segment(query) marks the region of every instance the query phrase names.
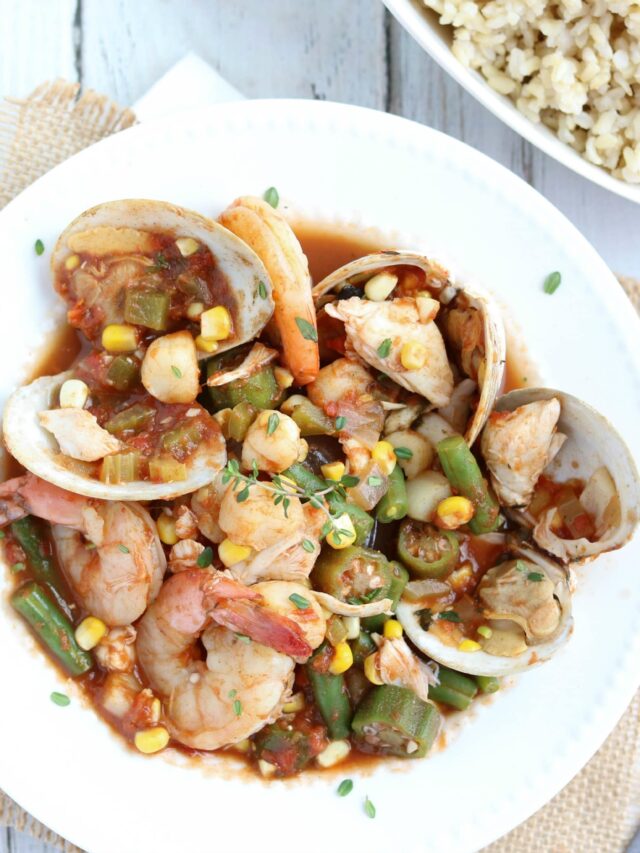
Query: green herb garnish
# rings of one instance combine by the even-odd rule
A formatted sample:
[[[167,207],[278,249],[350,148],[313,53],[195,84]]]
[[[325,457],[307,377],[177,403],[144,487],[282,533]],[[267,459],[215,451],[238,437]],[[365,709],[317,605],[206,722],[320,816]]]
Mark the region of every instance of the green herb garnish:
[[[549,274],[545,280],[543,287],[544,292],[551,295],[557,290],[561,283],[561,272],[555,271]]]
[[[313,324],[301,317],[296,317],[295,321],[303,337],[307,340],[317,343],[318,341],[317,331]]]
[[[400,459],[407,460],[411,459],[413,455],[413,451],[408,448],[403,446],[399,446],[394,448],[394,452],[397,458]]]
[[[313,553],[315,550],[315,545],[311,540],[304,538],[301,543],[304,550],[309,553]]]
[[[196,560],[196,565],[200,568],[205,568],[209,567],[212,563],[213,559],[213,549],[208,545],[199,555]]]
[[[373,475],[368,478],[367,483],[370,487],[375,487],[379,486],[383,484],[383,479],[378,476]]]
[[[36,255],[40,256],[44,253],[45,249],[44,243],[41,239],[37,239],[34,244],[34,248]]]
[[[347,796],[353,789],[353,781],[347,777],[346,779],[342,780],[337,789],[338,796],[343,797]]]
[[[386,358],[390,354],[392,343],[391,339],[387,338],[379,345],[377,349],[377,353],[380,358]]]
[[[527,580],[534,582],[540,582],[544,580],[544,574],[539,572],[529,572],[527,576]]]
[[[342,416],[338,416],[335,420],[334,424],[336,431],[338,431],[342,430],[345,426],[347,421],[346,422],[346,417]]]
[[[263,195],[263,199],[275,209],[279,204],[279,194],[276,188],[272,186],[267,189]]]
[[[53,703],[61,707],[65,707],[69,705],[71,700],[67,695],[59,692],[54,692],[50,693],[50,698]]]
[[[462,621],[458,613],[452,610],[448,611],[445,611],[438,614],[439,619],[451,622],[458,623]]]
[[[130,553],[130,549],[125,545],[123,543],[119,543],[118,547],[121,552],[126,554]]]
[[[289,597],[289,599],[298,609],[303,610],[308,609],[310,605],[309,601],[305,598],[297,593],[292,593]]]
[[[262,299],[266,299],[268,294],[266,286],[264,282],[263,281],[259,281],[258,286],[258,293],[259,295]]]
[[[267,430],[267,435],[272,435],[276,430],[279,424],[280,420],[279,416],[275,411],[268,417]]]
[[[376,809],[374,805],[367,795],[364,802],[364,810],[367,816],[372,819],[376,817]]]
[[[171,367],[172,372],[176,377],[177,378],[182,378],[182,372],[177,366],[173,365]]]
[[[236,699],[233,704],[234,713],[239,717],[242,713],[242,705],[240,701],[241,700]]]

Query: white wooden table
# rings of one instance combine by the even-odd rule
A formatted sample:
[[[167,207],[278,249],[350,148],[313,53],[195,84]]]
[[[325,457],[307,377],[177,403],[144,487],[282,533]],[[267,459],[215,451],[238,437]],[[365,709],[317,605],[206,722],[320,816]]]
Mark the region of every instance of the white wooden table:
[[[296,97],[334,100],[385,110],[429,124],[484,151],[532,184],[556,205],[586,234],[615,272],[640,277],[640,207],[584,181],[524,141],[473,100],[412,42],[377,0],[131,0],[0,0],[0,95],[25,96],[41,81],[59,76],[78,81],[128,106],[145,92],[158,77],[189,50],[197,52],[248,97]],[[0,853],[44,853],[50,848],[11,830],[0,829]]]

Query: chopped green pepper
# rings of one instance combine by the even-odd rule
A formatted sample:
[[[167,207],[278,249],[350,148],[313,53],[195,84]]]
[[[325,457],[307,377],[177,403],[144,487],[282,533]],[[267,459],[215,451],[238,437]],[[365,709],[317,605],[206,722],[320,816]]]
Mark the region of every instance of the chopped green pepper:
[[[200,442],[202,435],[202,429],[201,424],[192,419],[191,421],[180,425],[165,433],[162,439],[162,447],[173,455],[178,461],[183,461],[186,456],[193,452]]]
[[[400,598],[409,579],[409,574],[405,567],[400,563],[396,561],[390,561],[391,575],[391,583],[386,597],[391,598],[392,602],[391,609],[394,614]],[[379,632],[383,627],[389,617],[383,614],[362,618],[361,625],[365,630]]]
[[[109,367],[107,373],[107,381],[118,391],[125,391],[129,390],[136,385],[139,379],[139,365],[137,361],[129,355],[119,355],[114,358]]]
[[[282,407],[282,411],[289,415],[297,424],[303,437],[322,435],[334,435],[336,431],[334,427],[334,421],[330,418],[318,407],[311,402],[308,398],[301,395],[296,395],[287,400]]]
[[[374,519],[364,510],[354,504],[348,502],[334,492],[325,496],[331,512],[336,518],[344,513],[348,514],[352,521],[356,534],[355,544],[360,545],[366,541],[373,527]],[[302,463],[295,463],[282,473],[291,478],[301,488],[309,494],[315,493],[326,489],[328,483],[320,478],[306,465]]]
[[[256,408],[247,401],[243,401],[234,406],[230,414],[227,426],[228,433],[230,438],[239,442],[243,441],[247,432],[257,413]]]
[[[93,667],[93,661],[91,655],[79,647],[75,638],[73,626],[61,610],[49,597],[43,587],[34,582],[28,582],[17,590],[11,598],[12,605],[25,619],[42,642],[61,663],[72,676],[79,676]]]
[[[376,518],[383,523],[387,523],[401,519],[406,516],[408,509],[408,502],[407,493],[404,475],[400,466],[396,464],[388,479],[388,487],[387,491],[377,505],[376,514]]]
[[[417,576],[427,578],[436,578],[444,576],[454,567],[458,559],[459,551],[459,542],[455,534],[450,531],[443,531],[430,524],[410,519],[405,519],[400,528],[398,543],[398,554],[400,558],[412,571]]]
[[[163,331],[167,328],[170,303],[170,295],[166,292],[145,287],[128,287],[125,294],[124,317],[126,322],[146,327],[158,331]]]
[[[440,727],[440,715],[435,706],[423,701],[407,688],[391,685],[382,685],[369,692],[360,704],[353,718],[352,727],[360,749],[366,752],[409,758],[417,758],[425,756],[435,741]]]
[[[259,409],[277,409],[284,393],[278,384],[272,367],[268,365],[255,372],[245,379],[237,379],[220,386],[212,386],[208,388],[210,400],[215,411],[225,408],[232,408],[242,402],[247,402]],[[238,366],[246,355],[247,351],[244,347],[239,350],[235,349],[210,359],[207,363],[207,377],[223,369],[231,369]]]
[[[341,550],[324,549],[315,565],[312,575],[313,586],[343,601],[356,604],[389,597],[389,592],[392,580],[392,569],[385,555],[378,551],[360,546],[350,546]]]
[[[335,675],[326,670],[327,657],[332,655],[331,646],[324,642],[314,653],[306,665],[306,672],[311,684],[316,704],[332,738],[337,739],[349,738],[352,710],[343,675]]]
[[[254,741],[256,758],[267,761],[277,767],[279,775],[291,775],[300,771],[306,766],[313,756],[311,745],[308,735],[301,731],[282,728],[277,724],[271,724],[262,729],[256,736]]]
[[[488,533],[496,529],[499,523],[499,504],[488,485],[473,454],[462,436],[455,435],[444,439],[437,444],[436,449],[443,471],[454,491],[469,499],[475,507],[475,513],[469,524],[470,530],[477,535]]]
[[[38,581],[46,584],[59,594],[63,594],[63,584],[56,558],[49,539],[48,526],[42,521],[32,516],[27,516],[11,523],[11,532],[22,548],[24,552],[33,577]]]
[[[104,428],[110,433],[118,435],[128,431],[138,433],[150,425],[155,416],[155,409],[151,407],[140,404],[135,404],[115,414],[104,424]]]

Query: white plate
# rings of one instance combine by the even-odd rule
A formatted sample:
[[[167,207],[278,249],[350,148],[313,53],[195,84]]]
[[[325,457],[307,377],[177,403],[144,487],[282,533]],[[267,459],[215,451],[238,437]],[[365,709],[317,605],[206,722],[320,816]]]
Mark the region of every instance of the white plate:
[[[556,134],[542,123],[536,124],[522,114],[510,99],[494,90],[479,73],[464,66],[451,51],[452,28],[439,24],[437,13],[425,7],[420,0],[383,0],[386,6],[425,51],[461,85],[496,116],[527,140],[564,165],[593,182],[627,199],[640,203],[640,184],[631,184],[614,177],[607,171],[589,162],[570,146],[559,139]]]
[[[32,186],[0,215],[4,308],[0,320],[1,395],[10,392],[57,302],[49,289],[47,255],[62,228],[79,212],[98,202],[123,197],[157,197],[215,214],[237,195],[275,186],[306,215],[415,235],[413,243],[491,287],[525,332],[527,346],[548,384],[569,390],[600,408],[621,428],[637,456],[640,449],[640,323],[607,267],[570,223],[525,183],[471,148],[415,123],[366,110],[328,103],[268,101],[219,106],[127,130],[74,157]],[[23,627],[7,613],[0,621],[0,787],[49,826],[93,853],[228,849],[274,851],[299,843],[306,851],[472,851],[490,842],[538,809],[580,769],[613,727],[640,682],[640,587],[636,582],[640,545],[640,540],[583,571],[575,602],[576,631],[569,645],[552,662],[526,675],[487,706],[478,705],[472,720],[444,751],[427,760],[380,766],[370,776],[356,777],[354,793],[342,800],[334,794],[340,775],[281,784],[227,777],[131,753],[79,700],[62,709],[49,702],[50,691],[70,689],[34,649]],[[542,281],[552,269],[562,271],[562,285],[553,297],[542,293]],[[369,820],[361,810],[366,793],[378,808],[377,819]],[[48,253],[37,259],[32,244],[42,237]]]

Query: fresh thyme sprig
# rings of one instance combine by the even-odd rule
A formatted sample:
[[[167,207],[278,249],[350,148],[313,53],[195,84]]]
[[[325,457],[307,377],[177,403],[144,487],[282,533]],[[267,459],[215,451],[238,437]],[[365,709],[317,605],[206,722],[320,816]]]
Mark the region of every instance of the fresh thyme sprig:
[[[346,489],[359,484],[359,478],[351,475],[345,475],[337,482],[325,480],[326,487],[318,490],[305,489],[293,482],[290,478],[277,474],[271,475],[271,481],[258,480],[259,471],[256,461],[253,462],[251,474],[241,473],[238,461],[231,458],[223,470],[222,479],[223,484],[232,483],[232,487],[236,494],[236,500],[240,503],[248,499],[251,486],[256,485],[273,495],[273,502],[277,507],[281,504],[286,518],[292,497],[296,497],[302,500],[307,500],[314,507],[323,511],[328,519],[322,529],[322,536],[326,536],[332,530],[335,541],[339,544],[341,536],[348,536],[350,532],[339,527],[340,519],[332,514],[323,499],[331,495],[346,499]]]

